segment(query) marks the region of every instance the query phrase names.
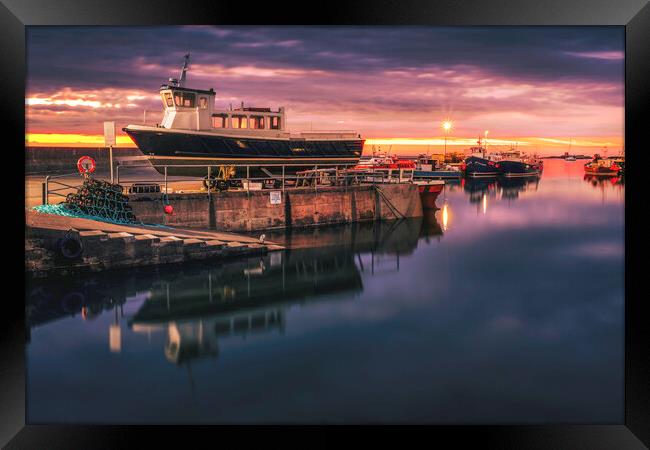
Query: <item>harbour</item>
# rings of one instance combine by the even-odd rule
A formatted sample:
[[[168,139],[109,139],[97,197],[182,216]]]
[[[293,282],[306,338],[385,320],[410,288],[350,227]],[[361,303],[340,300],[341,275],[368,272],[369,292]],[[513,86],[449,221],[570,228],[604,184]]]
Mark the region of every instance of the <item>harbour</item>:
[[[218,424],[475,424],[622,423],[625,416],[625,240],[625,145],[621,110],[624,36],[612,28],[473,28],[467,31],[429,27],[325,27],[189,26],[156,28],[34,27],[29,33],[25,144],[26,416],[29,423]]]
[[[61,414],[55,406],[66,400],[66,419],[84,422],[101,421],[235,423],[341,423],[363,419],[373,423],[425,421],[467,423],[487,417],[516,424],[543,420],[549,412],[566,420],[577,416],[606,422],[622,414],[623,302],[622,280],[624,184],[585,179],[583,167],[561,160],[547,160],[540,180],[500,179],[446,183],[436,202],[439,209],[424,211],[422,217],[265,231],[266,239],[286,250],[241,257],[101,271],[73,277],[35,279],[28,293],[28,355],[31,391],[29,407],[33,421],[57,421]],[[262,371],[273,384],[273,390],[256,375]],[[69,395],[73,385],[76,392],[82,385],[85,395]],[[508,384],[520,387],[513,393],[502,388]],[[261,232],[244,233],[255,242]],[[563,378],[555,378],[558,366],[563,367]],[[104,407],[90,407],[89,397]],[[350,379],[364,379],[363,388]],[[430,288],[420,289],[423,277]],[[371,411],[364,405],[377,400]],[[502,407],[516,401],[518,408]],[[121,413],[129,405],[128,419]],[[436,399],[433,411],[428,399]],[[56,362],[46,355],[55,352]]]

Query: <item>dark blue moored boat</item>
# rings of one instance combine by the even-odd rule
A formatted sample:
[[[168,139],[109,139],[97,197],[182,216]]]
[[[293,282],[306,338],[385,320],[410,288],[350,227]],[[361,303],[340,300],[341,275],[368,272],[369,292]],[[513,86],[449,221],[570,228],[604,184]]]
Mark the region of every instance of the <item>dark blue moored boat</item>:
[[[470,147],[471,154],[463,162],[460,167],[466,177],[497,177],[500,173],[500,163],[499,158],[495,155],[487,154],[486,148],[481,145],[482,143],[481,138],[479,138],[477,147]]]
[[[534,157],[529,157],[522,155],[518,150],[510,150],[512,151],[502,153],[500,163],[500,172],[505,177],[529,177],[538,176],[541,172],[543,168],[543,163],[541,160]]]
[[[180,79],[170,78],[169,84],[163,84],[160,89],[164,110],[162,122],[156,126],[144,125],[129,125],[122,129],[154,165],[177,165],[168,169],[168,175],[204,176],[207,172],[204,167],[177,167],[194,165],[198,166],[236,164],[243,165],[304,164],[303,168],[324,165],[357,164],[362,153],[364,141],[358,133],[351,131],[314,131],[292,134],[285,130],[286,123],[285,110],[281,107],[275,111],[269,108],[242,107],[220,111],[214,109],[215,91],[195,89],[184,87],[190,55],[186,55]],[[269,167],[265,172],[277,172],[282,169]],[[156,167],[161,174],[165,169]]]

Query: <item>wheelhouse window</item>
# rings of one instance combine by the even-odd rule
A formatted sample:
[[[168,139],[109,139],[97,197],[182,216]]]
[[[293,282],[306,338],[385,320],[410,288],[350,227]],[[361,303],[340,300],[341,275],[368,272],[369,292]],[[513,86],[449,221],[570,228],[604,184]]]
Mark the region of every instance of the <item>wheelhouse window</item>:
[[[265,129],[264,116],[251,116],[249,122],[249,128],[254,129]]]
[[[166,92],[164,93],[163,94],[163,101],[167,108],[168,107],[172,107],[175,105],[174,104],[171,92]]]
[[[280,117],[278,116],[271,116],[270,119],[270,128],[272,129],[276,129],[276,130],[280,129]]]
[[[232,115],[232,128],[247,128],[247,123],[248,121],[246,116],[238,116],[234,115],[233,117]]]
[[[177,107],[188,107],[192,108],[196,106],[195,105],[196,97],[194,93],[191,93],[179,91],[174,91],[174,100]]]
[[[199,99],[199,103],[200,109],[207,109],[208,103],[207,98],[205,97],[200,97]]]
[[[213,128],[226,128],[227,124],[226,119],[227,119],[227,115],[218,115],[212,117],[212,124]]]

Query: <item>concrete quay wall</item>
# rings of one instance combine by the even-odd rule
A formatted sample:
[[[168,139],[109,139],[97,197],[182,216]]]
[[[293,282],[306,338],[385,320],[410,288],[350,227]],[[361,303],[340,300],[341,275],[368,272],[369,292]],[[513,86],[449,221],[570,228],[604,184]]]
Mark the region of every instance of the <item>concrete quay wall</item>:
[[[417,217],[422,217],[422,206],[417,186],[410,184],[384,184],[375,186],[366,185],[343,187],[303,188],[273,191],[268,190],[250,191],[231,191],[208,194],[198,193],[169,194],[165,200],[162,194],[133,194],[128,197],[137,220],[147,223],[162,223],[173,226],[198,227],[237,232],[282,228],[297,228],[310,226]],[[165,214],[163,208],[166,201],[174,208],[171,215]]]

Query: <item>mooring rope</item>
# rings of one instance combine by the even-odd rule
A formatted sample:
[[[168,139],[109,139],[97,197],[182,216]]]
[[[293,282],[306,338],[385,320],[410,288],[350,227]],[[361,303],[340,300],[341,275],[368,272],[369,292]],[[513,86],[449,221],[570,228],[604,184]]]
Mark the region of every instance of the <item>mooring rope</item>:
[[[405,218],[406,216],[399,211],[390,201],[385,194],[377,185],[373,185],[374,187],[384,200],[387,204],[389,208],[394,215],[399,218]]]

